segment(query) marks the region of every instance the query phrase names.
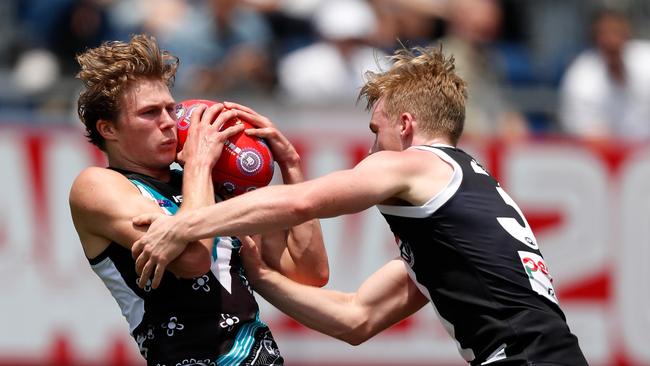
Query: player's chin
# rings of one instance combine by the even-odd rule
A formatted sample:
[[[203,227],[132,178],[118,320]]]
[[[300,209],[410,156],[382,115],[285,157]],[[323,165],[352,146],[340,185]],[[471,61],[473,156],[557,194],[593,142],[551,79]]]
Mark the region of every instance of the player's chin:
[[[167,166],[170,165],[176,161],[176,154],[175,150],[171,151],[162,151],[158,153],[158,160],[161,166],[163,165]]]
[[[166,159],[169,158],[173,160],[176,158],[177,153],[176,148],[176,144],[166,143],[168,144],[161,144],[158,149],[158,155]]]

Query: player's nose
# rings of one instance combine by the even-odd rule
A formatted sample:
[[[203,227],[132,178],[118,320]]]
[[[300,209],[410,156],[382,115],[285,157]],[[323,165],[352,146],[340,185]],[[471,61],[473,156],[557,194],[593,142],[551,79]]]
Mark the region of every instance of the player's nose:
[[[171,112],[166,109],[162,113],[161,117],[160,128],[162,129],[166,129],[173,128],[176,124],[176,120],[172,114],[172,112]]]

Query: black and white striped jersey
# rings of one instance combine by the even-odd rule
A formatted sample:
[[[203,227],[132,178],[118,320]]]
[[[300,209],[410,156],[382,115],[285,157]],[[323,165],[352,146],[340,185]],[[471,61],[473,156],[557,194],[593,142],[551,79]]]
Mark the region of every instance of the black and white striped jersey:
[[[241,244],[236,238],[220,237],[215,239],[212,256],[211,270],[202,276],[191,279],[180,279],[167,270],[164,275],[159,288],[154,290],[149,285],[142,289],[138,287],[134,261],[129,250],[113,241],[102,254],[90,260],[91,267],[102,280],[119,305],[123,315],[129,323],[130,331],[148,365],[159,366],[194,365],[283,365],[283,360],[268,327],[260,320],[258,306],[244,273],[238,251]],[[172,170],[172,179],[167,183],[136,173],[115,169],[130,180],[143,195],[155,201],[166,214],[175,214],[182,199],[182,172]]]
[[[407,263],[411,277],[425,296],[430,299],[444,326],[457,343],[460,352],[464,359],[474,365],[530,365],[534,364],[587,365],[586,361],[579,347],[577,339],[570,331],[555,294],[553,280],[533,234],[520,209],[494,178],[469,155],[459,149],[444,145],[410,147],[433,153],[453,167],[453,177],[444,189],[422,206],[377,206],[397,238],[402,259]]]

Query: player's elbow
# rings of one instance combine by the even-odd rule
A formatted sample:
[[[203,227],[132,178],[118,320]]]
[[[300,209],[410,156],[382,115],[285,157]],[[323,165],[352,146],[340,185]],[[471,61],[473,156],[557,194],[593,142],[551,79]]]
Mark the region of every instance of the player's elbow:
[[[299,274],[291,275],[286,275],[291,279],[299,283],[306,285],[317,287],[324,287],[328,283],[329,279],[329,268],[313,268],[309,270]]]
[[[348,318],[346,321],[346,327],[335,337],[353,346],[357,346],[367,341],[373,336],[370,325],[370,319],[367,313],[361,309],[353,309],[348,314]]]
[[[192,259],[182,260],[179,267],[174,272],[178,277],[187,279],[199,277],[203,275],[209,271],[211,264],[209,260],[201,259],[195,258],[197,259]]]
[[[312,277],[312,286],[323,287],[329,282],[330,273],[329,266],[326,255],[325,258],[322,262],[317,264],[313,270]]]
[[[329,281],[329,266],[326,264],[316,269],[313,278],[313,286],[322,287],[324,287]]]
[[[354,329],[350,329],[347,333],[341,334],[338,338],[343,341],[353,346],[358,346],[370,339],[372,336],[363,325]]]
[[[178,277],[185,278],[192,278],[199,277],[210,271],[211,263],[211,258],[209,253],[207,253],[207,249],[198,243],[190,243],[186,249],[173,263],[173,271]]]

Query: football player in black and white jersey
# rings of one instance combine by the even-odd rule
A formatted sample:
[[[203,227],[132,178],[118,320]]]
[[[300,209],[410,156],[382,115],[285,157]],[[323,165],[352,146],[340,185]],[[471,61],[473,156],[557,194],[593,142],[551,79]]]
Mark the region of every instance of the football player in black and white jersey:
[[[109,42],[77,56],[81,69],[78,76],[86,86],[79,98],[79,115],[86,128],[87,138],[107,155],[109,168],[91,167],[82,171],[74,181],[69,196],[72,218],[84,251],[94,272],[100,277],[118,304],[129,325],[130,331],[148,365],[281,365],[283,360],[269,329],[260,319],[258,307],[243,269],[239,253],[240,243],[236,238],[222,237],[194,241],[172,255],[176,258],[165,271],[157,273],[166,280],[161,284],[138,278],[135,261],[131,254],[131,245],[145,232],[143,227],[134,227],[131,221],[134,215],[150,212],[170,214],[215,203],[215,195],[211,177],[212,168],[219,157],[226,139],[244,128],[235,126],[219,131],[219,127],[235,115],[219,103],[207,109],[202,105],[193,112],[189,136],[180,155],[185,162],[183,172],[169,168],[177,158],[176,122],[173,115],[175,104],[169,90],[179,61],[175,57],[160,49],[152,37],[137,35],[128,42]],[[318,221],[313,221],[265,236],[264,257],[276,269],[300,282],[322,286],[328,279],[328,265]],[[293,146],[268,122],[263,129],[250,131],[267,140],[286,184],[302,181],[299,158]]]
[[[267,187],[237,198],[170,217],[146,215],[135,218],[137,224],[153,223],[147,233],[134,245],[134,251],[154,267],[167,265],[147,254],[156,247],[184,247],[187,242],[215,235],[245,235],[291,226],[309,219],[331,217],[360,211],[376,205],[396,236],[400,255],[368,278],[355,293],[344,293],[297,284],[264,264],[255,240],[244,238],[242,256],[255,289],[275,306],[309,327],[354,344],[359,344],[429,303],[434,306],[443,324],[455,339],[462,357],[472,365],[587,365],[577,339],[570,331],[554,290],[552,278],[534,235],[520,209],[494,178],[470,156],[456,146],[462,132],[465,116],[466,83],[455,74],[453,59],[445,56],[439,48],[400,49],[393,57],[394,65],[385,72],[368,74],[368,80],[361,92],[372,112],[370,128],[376,139],[370,155],[352,169],[335,172],[320,178],[293,185]],[[244,119],[254,119],[240,109],[238,116]]]

